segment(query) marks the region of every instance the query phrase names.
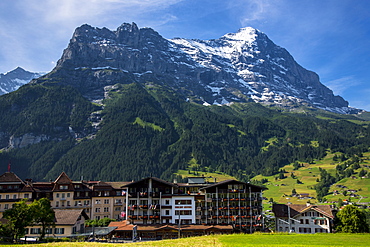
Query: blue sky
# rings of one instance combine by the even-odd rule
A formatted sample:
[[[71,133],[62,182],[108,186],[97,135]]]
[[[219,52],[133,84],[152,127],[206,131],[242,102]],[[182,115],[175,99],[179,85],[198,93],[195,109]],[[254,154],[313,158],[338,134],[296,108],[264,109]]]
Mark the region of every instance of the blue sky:
[[[287,49],[302,66],[319,74],[321,82],[333,90],[335,95],[341,95],[352,106],[370,111],[370,1],[364,0],[210,0],[41,0],[0,0],[0,73],[4,73],[19,66],[31,71],[50,71],[67,46],[75,28],[85,23],[99,27],[106,27],[114,31],[123,22],[134,22],[140,27],[151,27],[166,38],[180,37],[185,38],[214,39],[230,32],[236,32],[239,28],[249,26],[256,28],[265,33],[276,44]]]

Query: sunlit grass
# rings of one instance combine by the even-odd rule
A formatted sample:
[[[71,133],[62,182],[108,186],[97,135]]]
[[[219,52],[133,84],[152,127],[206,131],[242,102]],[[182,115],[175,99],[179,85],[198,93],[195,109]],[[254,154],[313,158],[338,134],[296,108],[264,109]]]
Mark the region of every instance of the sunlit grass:
[[[69,246],[74,247],[106,247],[123,245],[121,246],[178,246],[207,247],[250,246],[314,246],[318,247],[323,246],[368,246],[370,239],[370,234],[279,234],[258,233],[254,234],[243,234],[221,235],[215,235],[169,240],[154,241],[130,243],[119,244],[117,243],[102,243],[80,242],[66,242],[25,245],[10,245],[8,246],[33,247],[37,246],[54,247],[65,247]]]

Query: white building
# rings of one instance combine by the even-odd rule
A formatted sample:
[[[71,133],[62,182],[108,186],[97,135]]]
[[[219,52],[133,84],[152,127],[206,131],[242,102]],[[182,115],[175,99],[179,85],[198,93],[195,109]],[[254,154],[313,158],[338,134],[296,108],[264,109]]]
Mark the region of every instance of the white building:
[[[332,232],[331,225],[332,227],[332,221],[334,218],[332,211],[329,205],[322,205],[300,204],[274,204],[272,211],[274,212],[276,219],[276,232],[285,232],[308,233],[328,233]]]

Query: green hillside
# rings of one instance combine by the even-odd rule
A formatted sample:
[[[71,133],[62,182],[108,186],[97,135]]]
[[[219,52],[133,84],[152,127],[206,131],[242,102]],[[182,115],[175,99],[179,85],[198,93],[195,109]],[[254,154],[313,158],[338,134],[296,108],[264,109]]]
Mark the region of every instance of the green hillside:
[[[270,201],[272,197],[274,202],[281,203],[285,203],[289,202],[301,204],[309,201],[312,203],[318,203],[315,187],[321,178],[320,174],[321,174],[320,168],[325,170],[330,174],[335,177],[338,172],[337,167],[339,165],[345,165],[347,170],[352,169],[353,165],[354,164],[347,166],[348,161],[333,160],[334,155],[340,156],[340,152],[335,154],[329,154],[322,159],[309,164],[310,163],[301,163],[298,169],[294,168],[293,164],[287,165],[281,168],[283,169],[285,178],[279,178],[279,175],[269,176],[257,175],[253,180],[264,181],[263,185],[269,189],[264,192],[264,196]],[[336,203],[340,200],[346,200],[360,204],[361,203],[370,203],[370,152],[365,152],[358,162],[358,167],[347,177],[340,179],[331,185],[328,193],[325,197],[325,202],[331,204]],[[367,175],[360,176],[361,169]],[[292,195],[293,188],[296,191],[297,195]],[[298,196],[300,194],[307,194],[302,198]],[[356,192],[347,192],[355,189]]]
[[[171,181],[185,179],[187,175],[203,175],[217,181],[232,178],[247,182],[259,173],[271,179],[279,174],[280,169],[297,161],[308,164],[326,157],[327,152],[339,152],[349,157],[369,151],[370,141],[370,133],[367,122],[355,116],[334,114],[307,108],[296,113],[270,108],[254,103],[235,103],[229,106],[205,106],[189,102],[182,98],[175,92],[160,82],[149,82],[142,84],[126,79],[108,89],[106,99],[99,104],[88,102],[76,88],[62,86],[55,80],[45,78],[37,83],[27,85],[14,92],[0,97],[0,114],[3,120],[0,124],[0,143],[6,146],[10,137],[22,139],[25,135],[43,137],[42,141],[22,148],[4,149],[0,152],[0,166],[5,167],[11,160],[13,171],[22,178],[32,178],[37,181],[54,179],[63,171],[76,181],[82,177],[86,179],[112,181],[127,181],[136,180],[149,176],[155,176]],[[316,180],[301,168],[296,173],[305,180],[306,185],[297,185],[299,190],[309,190],[308,185],[313,186]],[[93,128],[94,117],[98,113],[100,120],[97,128]],[[287,178],[283,183],[288,183],[291,178]]]

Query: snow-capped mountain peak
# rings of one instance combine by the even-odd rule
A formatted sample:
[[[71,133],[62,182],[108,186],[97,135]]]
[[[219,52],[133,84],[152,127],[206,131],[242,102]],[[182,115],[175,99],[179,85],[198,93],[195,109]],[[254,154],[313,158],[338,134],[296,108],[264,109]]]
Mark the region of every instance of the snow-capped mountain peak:
[[[85,25],[77,28],[68,47],[54,70],[53,76],[69,76],[65,83],[80,87],[88,98],[103,97],[104,87],[120,81],[129,77],[145,84],[147,80],[157,81],[164,83],[181,93],[184,97],[203,104],[228,104],[234,102],[243,102],[252,101],[264,104],[280,106],[289,108],[304,105],[341,113],[351,113],[360,111],[349,107],[347,102],[339,96],[334,96],[332,91],[321,83],[317,74],[302,67],[297,63],[287,50],[276,45],[262,31],[249,27],[239,29],[236,33],[229,33],[222,36],[218,39],[206,40],[177,38],[173,39],[166,39],[150,28],[138,28],[136,24],[124,23],[115,32],[105,28],[100,29]],[[95,93],[100,86],[100,97]],[[92,88],[95,95],[89,94]],[[91,76],[86,75],[91,70]]]
[[[229,40],[240,41],[251,44],[256,40],[258,30],[255,29],[251,27],[244,27],[246,28],[241,28],[235,33],[228,33],[221,37],[222,38]]]
[[[13,70],[0,75],[0,95],[4,94],[9,93],[16,90],[21,86],[28,83],[29,82],[33,79],[37,78],[41,76],[46,73],[39,73],[31,72],[27,71],[20,67],[17,67],[17,68]]]

